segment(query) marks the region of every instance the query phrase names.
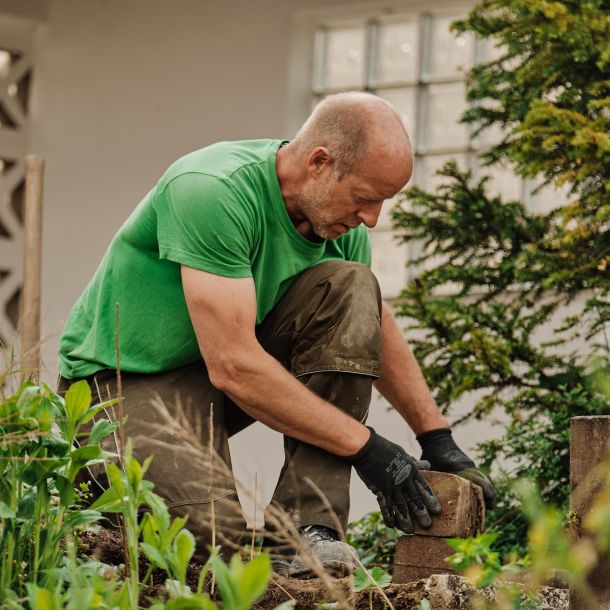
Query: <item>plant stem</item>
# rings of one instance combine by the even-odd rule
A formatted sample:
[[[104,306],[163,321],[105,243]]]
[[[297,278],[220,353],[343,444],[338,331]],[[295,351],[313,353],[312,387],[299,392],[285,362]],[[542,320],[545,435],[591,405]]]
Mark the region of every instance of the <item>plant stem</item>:
[[[214,499],[213,478],[214,438],[214,403],[210,402],[209,448],[210,467],[209,476],[209,489],[210,499],[212,539],[211,540],[212,549],[216,549],[216,530],[215,507]],[[215,571],[212,569],[212,577],[210,590],[212,595],[214,595],[215,589]]]
[[[33,582],[38,585],[38,570],[39,566],[40,544],[41,520],[42,517],[41,512],[41,495],[40,488],[38,486],[36,500],[35,520],[34,539],[34,544],[33,573]]]

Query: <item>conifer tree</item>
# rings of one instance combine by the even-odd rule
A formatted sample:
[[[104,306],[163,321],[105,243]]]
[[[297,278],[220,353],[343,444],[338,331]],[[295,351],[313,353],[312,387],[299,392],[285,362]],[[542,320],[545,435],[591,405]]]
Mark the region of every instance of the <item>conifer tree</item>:
[[[447,413],[457,399],[472,401],[468,417],[487,418],[503,413],[508,422],[502,438],[480,445],[480,458],[488,468],[500,461],[511,465],[497,477],[501,499],[487,521],[499,533],[498,546],[503,551],[523,548],[526,526],[510,489],[511,479],[526,476],[536,480],[546,500],[567,508],[569,471],[569,419],[576,415],[610,413],[610,404],[596,381],[608,372],[610,321],[610,6],[609,0],[487,0],[476,6],[465,19],[454,24],[454,30],[492,41],[502,52],[497,60],[475,66],[469,74],[467,97],[471,105],[463,118],[477,133],[494,126],[506,130],[504,140],[481,156],[483,166],[508,161],[518,175],[569,189],[568,203],[545,215],[528,212],[523,203],[489,195],[486,178],[477,179],[449,163],[442,171],[443,183],[433,194],[413,187],[393,212],[395,229],[403,240],[420,242],[422,254],[409,264],[424,268],[403,292],[397,309],[419,331],[414,347],[439,403]],[[539,337],[559,316],[551,341],[541,342]],[[575,337],[588,346],[583,352],[570,344]],[[576,313],[565,314],[567,305]]]

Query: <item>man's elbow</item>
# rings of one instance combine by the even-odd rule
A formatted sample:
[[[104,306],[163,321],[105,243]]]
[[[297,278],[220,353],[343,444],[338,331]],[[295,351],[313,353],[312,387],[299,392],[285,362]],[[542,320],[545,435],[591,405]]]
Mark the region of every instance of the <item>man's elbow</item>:
[[[247,366],[247,359],[233,354],[226,354],[228,355],[216,356],[206,362],[209,378],[213,386],[222,392],[229,395],[239,395],[245,379],[249,377],[250,372]]]

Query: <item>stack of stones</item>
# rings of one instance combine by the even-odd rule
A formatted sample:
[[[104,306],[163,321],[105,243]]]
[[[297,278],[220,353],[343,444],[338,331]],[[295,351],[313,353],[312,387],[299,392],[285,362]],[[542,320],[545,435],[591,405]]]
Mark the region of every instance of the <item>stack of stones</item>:
[[[432,528],[425,530],[417,527],[413,535],[398,538],[393,567],[393,583],[406,583],[429,577],[434,574],[451,574],[455,573],[444,559],[455,552],[446,542],[446,538],[465,538],[477,535],[483,531],[485,513],[483,496],[481,488],[455,475],[427,470],[423,474],[441,502],[442,514],[433,518]]]

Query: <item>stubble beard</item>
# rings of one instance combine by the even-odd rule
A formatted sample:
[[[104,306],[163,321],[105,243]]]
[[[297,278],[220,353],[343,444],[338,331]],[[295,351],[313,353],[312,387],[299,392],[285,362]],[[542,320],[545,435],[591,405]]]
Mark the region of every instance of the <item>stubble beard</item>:
[[[337,223],[330,217],[328,206],[330,199],[330,185],[326,184],[312,183],[304,185],[297,202],[297,208],[310,224],[315,235],[323,239],[334,239],[337,237],[336,232],[332,231],[331,226]]]

